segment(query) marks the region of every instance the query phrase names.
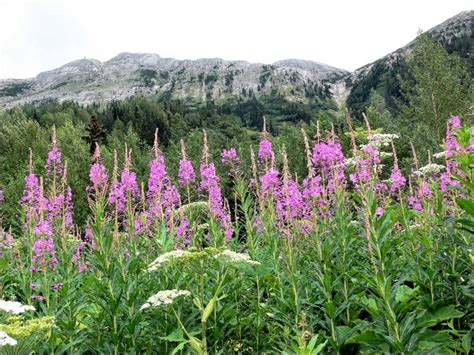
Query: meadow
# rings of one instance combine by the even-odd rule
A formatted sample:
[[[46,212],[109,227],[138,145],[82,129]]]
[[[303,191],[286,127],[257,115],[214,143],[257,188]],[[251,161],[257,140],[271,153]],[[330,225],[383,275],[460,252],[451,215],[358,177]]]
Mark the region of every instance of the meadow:
[[[369,128],[355,132],[349,119],[350,150],[344,151],[334,131],[320,132],[309,138],[302,129],[300,140],[305,144],[306,176],[296,176],[289,167],[287,147],[275,152],[270,135],[263,126],[259,146],[250,150],[251,167],[243,167],[238,150],[231,147],[211,157],[205,132],[200,166],[193,165],[186,152],[186,142],[182,141],[178,174],[171,177],[157,138],[150,154],[148,184],[138,184],[131,152],[127,147],[120,162],[116,153],[113,171],[107,171],[98,145],[91,161],[87,191],[89,214],[85,225],[75,225],[73,209],[74,193],[68,184],[68,167],[75,162],[64,160],[54,129],[43,175],[38,173],[31,162],[18,208],[19,230],[0,229],[0,353],[12,354],[41,353],[148,353],[288,353],[303,354],[336,353],[468,353],[472,351],[474,279],[474,127],[462,125],[459,116],[449,118],[444,146],[420,162],[413,146],[411,171],[404,174],[397,159],[397,136]],[[220,182],[230,180],[233,199],[226,199]],[[216,166],[225,167],[227,176],[218,176]]]

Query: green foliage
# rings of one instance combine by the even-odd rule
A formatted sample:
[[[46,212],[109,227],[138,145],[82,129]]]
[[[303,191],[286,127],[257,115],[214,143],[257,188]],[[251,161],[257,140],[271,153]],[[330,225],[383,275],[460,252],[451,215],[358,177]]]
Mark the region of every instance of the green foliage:
[[[422,126],[424,130],[424,135],[422,139],[432,138],[439,145],[442,141],[448,117],[455,112],[462,115],[468,112],[471,103],[470,76],[465,63],[455,54],[449,54],[446,50],[427,35],[422,34],[418,36],[409,54],[407,62],[410,79],[401,84],[407,102],[403,115],[408,120]]]

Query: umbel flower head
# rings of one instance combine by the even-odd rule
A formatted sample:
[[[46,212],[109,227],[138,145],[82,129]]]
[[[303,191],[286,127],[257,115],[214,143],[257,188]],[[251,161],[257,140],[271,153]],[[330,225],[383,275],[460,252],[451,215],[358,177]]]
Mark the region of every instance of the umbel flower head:
[[[3,331],[0,331],[0,347],[7,345],[14,346],[18,345],[17,344],[17,341],[9,336],[8,334]]]
[[[161,255],[151,263],[149,264],[148,268],[148,272],[152,272],[157,270],[161,265],[172,260],[173,260],[185,257],[191,255],[191,252],[183,250],[175,250],[168,252]]]
[[[223,261],[227,263],[242,263],[252,265],[260,265],[260,262],[252,260],[248,254],[238,253],[228,249],[226,249],[220,253],[215,255],[215,258]]]
[[[33,306],[29,305],[24,305],[19,302],[15,301],[10,301],[0,300],[0,311],[3,311],[8,313],[17,314],[21,314],[25,312],[30,310],[34,311],[35,309]]]
[[[141,306],[140,311],[152,307],[160,307],[158,306],[173,304],[174,300],[180,297],[186,297],[191,295],[190,291],[184,290],[171,289],[173,290],[164,290],[159,292],[152,296]]]

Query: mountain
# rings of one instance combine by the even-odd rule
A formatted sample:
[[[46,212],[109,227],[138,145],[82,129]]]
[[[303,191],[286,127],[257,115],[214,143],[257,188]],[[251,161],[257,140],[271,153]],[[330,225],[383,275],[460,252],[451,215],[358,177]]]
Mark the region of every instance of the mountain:
[[[80,59],[64,65],[59,68],[38,74],[35,78],[25,79],[10,79],[0,80],[0,106],[8,108],[19,104],[41,102],[51,99],[66,100],[73,100],[83,103],[99,102],[123,99],[138,94],[155,94],[179,98],[189,97],[202,100],[219,99],[235,96],[251,97],[271,92],[280,94],[290,101],[306,101],[310,99],[328,100],[332,99],[340,104],[346,103],[353,114],[357,115],[367,107],[371,90],[378,90],[384,98],[392,112],[396,111],[396,98],[400,96],[400,77],[406,69],[404,57],[413,43],[412,42],[385,56],[350,73],[344,70],[320,63],[301,59],[288,59],[269,64],[251,63],[244,61],[229,61],[217,58],[192,60],[179,60],[146,53],[122,53],[104,63],[94,59]],[[426,32],[451,52],[457,52],[460,56],[469,60],[472,69],[474,69],[473,42],[473,22],[474,11],[464,11]]]
[[[341,93],[341,100],[345,100],[348,107],[352,114],[359,116],[361,112],[365,110],[369,103],[369,97],[372,90],[378,91],[385,99],[387,106],[392,113],[396,113],[397,109],[396,99],[401,97],[400,88],[400,77],[404,75],[407,69],[405,61],[405,57],[414,43],[413,41],[404,46],[372,63],[366,65],[347,75],[338,82]],[[474,25],[474,11],[464,11],[425,32],[439,43],[450,53],[454,52],[467,61],[472,71],[474,71],[474,57],[473,53],[474,43],[473,31]]]
[[[84,103],[122,99],[139,93],[169,95],[176,97],[191,97],[204,100],[236,95],[248,96],[275,90],[290,98],[330,97],[330,80],[347,75],[347,71],[319,63],[294,59],[285,60],[270,64],[259,64],[242,61],[229,61],[218,59],[179,60],[170,58],[163,58],[156,54],[134,53],[122,53],[104,63],[94,59],[83,59],[74,61],[56,69],[38,74],[35,78],[20,80],[12,79],[0,80],[0,105],[8,107],[22,103],[43,101],[48,99],[73,100]]]

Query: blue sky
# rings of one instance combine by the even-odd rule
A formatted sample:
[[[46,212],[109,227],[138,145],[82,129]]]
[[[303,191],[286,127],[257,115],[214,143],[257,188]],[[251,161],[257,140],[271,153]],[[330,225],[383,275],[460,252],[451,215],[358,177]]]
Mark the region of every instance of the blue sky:
[[[356,1],[329,0],[277,0],[269,1],[247,0],[194,0],[152,1],[67,0],[63,1],[47,0],[30,1],[16,0],[0,0],[0,78],[24,78],[34,76],[40,72],[58,67],[70,61],[86,57],[106,61],[120,52],[152,52],[162,56],[183,59],[195,59],[203,57],[216,57],[266,63],[288,58],[297,58],[318,61],[337,67],[353,70],[378,58],[404,45],[413,39],[419,29],[427,30],[464,10],[470,10],[471,1],[360,0]]]

